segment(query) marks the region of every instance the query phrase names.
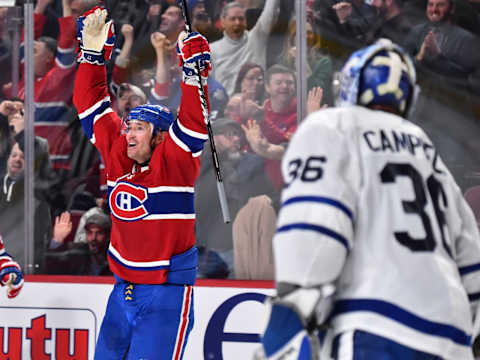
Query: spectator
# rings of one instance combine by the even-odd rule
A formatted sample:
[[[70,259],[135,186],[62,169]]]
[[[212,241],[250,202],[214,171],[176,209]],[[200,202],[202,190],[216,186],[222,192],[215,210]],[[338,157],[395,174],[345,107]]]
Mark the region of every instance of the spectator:
[[[114,66],[113,66],[111,79],[110,82],[110,93],[114,96],[115,100],[118,96],[118,89],[120,84],[127,82],[128,78],[128,68],[130,63],[132,47],[134,42],[134,29],[132,25],[128,23],[121,25],[120,32],[123,37],[123,43],[121,48],[118,54],[115,58]]]
[[[282,65],[277,64],[270,67],[266,73],[265,86],[266,91],[269,96],[265,104],[265,114],[264,118],[260,123],[261,132],[268,142],[277,145],[288,143],[290,139],[297,127],[296,79],[295,74],[292,70]],[[266,171],[277,190],[280,190],[282,186],[282,180],[279,160],[266,159]]]
[[[274,262],[272,250],[272,240],[276,230],[276,212],[271,199],[265,195],[260,195],[249,199],[246,205],[240,209],[233,223],[233,242],[234,262],[235,278],[249,280],[273,280],[274,276]]]
[[[387,38],[400,45],[404,46],[406,34],[410,31],[415,24],[411,13],[404,12],[403,0],[373,0],[371,5],[377,9],[377,15],[380,20],[377,27],[372,30],[370,40],[371,41],[381,38]]]
[[[181,7],[178,5],[170,5],[164,12],[161,16],[161,22],[159,26],[158,31],[164,34],[167,38],[171,44],[176,44],[179,33],[184,30],[185,26],[184,20]],[[177,56],[174,53],[173,56]]]
[[[50,37],[40,36],[43,30],[46,18],[44,14],[46,9],[53,0],[39,0],[35,6],[34,17],[34,31],[35,35],[34,50],[34,69],[35,73],[34,98],[36,108],[35,115],[35,134],[48,140],[51,157],[55,169],[70,169],[71,143],[70,137],[66,133],[67,126],[71,118],[71,106],[73,90],[73,82],[75,74],[75,58],[76,30],[74,18],[72,13],[70,0],[62,0],[63,12],[63,17],[58,19],[60,30],[58,41]],[[25,95],[24,80],[25,73],[22,66],[21,78],[19,84],[18,94],[11,94],[11,83],[3,87],[7,97],[17,96],[23,100]]]
[[[85,12],[95,6],[100,4],[101,0],[71,0],[70,5],[71,16],[73,16],[75,20]]]
[[[241,126],[246,136],[250,148],[257,154],[266,159],[277,160],[281,160],[284,154],[287,143],[277,144],[270,143],[264,136],[258,123],[254,119],[249,119],[246,124],[242,124]],[[326,105],[321,106],[323,95],[323,90],[319,87],[309,90],[307,102],[307,115],[324,108],[328,107]]]
[[[274,190],[264,171],[264,161],[260,156],[242,151],[245,140],[242,130],[236,122],[227,118],[221,118],[212,122],[215,143],[221,167],[231,219],[235,219],[238,212],[248,201],[250,197],[265,194],[273,197]],[[233,277],[233,253],[232,224],[224,224],[219,203],[214,170],[210,158],[209,150],[205,150],[202,155],[200,175],[196,185],[196,199],[195,203],[197,244],[217,252],[227,264],[229,268],[230,277]]]
[[[14,31],[19,31],[20,25],[18,20],[18,16],[12,16],[16,10],[16,8],[0,7],[0,65],[2,69],[2,73],[0,75],[0,88],[5,84],[12,81],[12,73],[11,68],[12,62],[11,58],[12,46],[17,46],[16,44],[12,44],[12,39],[8,31],[10,26],[11,27],[13,23],[15,26]]]
[[[147,103],[147,98],[145,94],[141,88],[130,83],[121,83],[118,87],[116,94],[116,100],[113,106],[114,110],[121,119],[132,109],[137,106],[142,105]]]
[[[191,14],[191,18],[192,26],[193,30],[199,32],[209,40],[209,42],[213,42],[220,39],[222,35],[218,28],[214,26],[212,17],[210,15],[207,11],[205,0],[188,0],[188,6]]]
[[[8,248],[10,253],[18,262],[23,269],[27,268],[25,261],[24,225],[26,220],[24,212],[24,152],[22,144],[17,142],[12,147],[7,162],[6,170],[0,177],[2,181],[2,189],[0,192],[0,230],[5,244]],[[35,187],[34,210],[34,262],[32,270],[36,273],[42,273],[43,269],[44,253],[48,244],[51,232],[51,228],[50,207],[45,199],[45,195],[41,188]],[[48,146],[47,141],[36,136],[35,143],[35,152],[36,158],[35,165],[35,175],[38,176],[41,167],[48,167]]]
[[[307,59],[306,63],[307,91],[315,87],[321,87],[325,95],[324,98],[330,105],[332,102],[331,87],[333,70],[332,67],[332,60],[323,47],[322,40],[319,34],[315,32],[311,21],[307,19],[306,27],[307,39]],[[296,71],[296,21],[292,20],[289,25],[287,34],[282,52],[279,57],[278,62],[290,68],[291,70]]]
[[[428,0],[426,11],[427,20],[413,28],[408,35],[405,47],[414,58],[421,70],[435,73],[447,77],[453,84],[479,92],[478,83],[478,73],[480,61],[480,48],[478,44],[478,40],[474,35],[452,23],[455,9],[451,0]]]
[[[274,24],[275,15],[278,8],[279,0],[266,0],[265,6],[256,24],[251,31],[246,31],[246,26],[245,9],[242,5],[235,1],[226,5],[223,9],[221,15],[221,20],[224,30],[224,34],[223,38],[212,43],[211,47],[214,76],[224,87],[229,95],[233,95],[235,76],[245,62],[253,62],[259,64],[262,68],[266,68],[266,54],[269,36]]]
[[[50,251],[47,256],[47,269],[48,273],[76,275],[112,275],[107,262],[107,250],[109,245],[111,224],[109,216],[101,212],[94,213],[87,218],[84,225],[84,229],[86,236],[86,242],[63,244],[64,240],[68,236],[72,229],[72,224],[69,212],[65,212],[56,217],[52,240],[54,247],[64,245],[59,249],[62,251]]]
[[[245,63],[240,69],[235,82],[235,88],[234,93],[229,100],[225,109],[225,115],[234,120],[240,124],[246,124],[247,120],[252,118],[259,119],[263,116],[263,104],[265,99],[264,75],[264,71],[258,64],[250,63]]]
[[[341,38],[340,40],[350,47],[358,47],[359,43],[366,43],[369,32],[376,22],[375,9],[370,5],[371,1],[355,0],[348,1],[335,1],[331,8],[335,14],[333,17],[336,31]]]
[[[7,160],[10,153],[11,147],[14,141],[12,131],[10,125],[12,120],[15,114],[23,112],[23,102],[14,99],[10,100],[5,100],[0,103],[0,173],[4,173],[6,168]]]
[[[87,239],[85,229],[86,222],[88,218],[94,215],[99,214],[104,214],[105,212],[101,207],[97,205],[88,209],[81,217],[78,224],[74,238],[74,242],[77,243],[86,243]]]

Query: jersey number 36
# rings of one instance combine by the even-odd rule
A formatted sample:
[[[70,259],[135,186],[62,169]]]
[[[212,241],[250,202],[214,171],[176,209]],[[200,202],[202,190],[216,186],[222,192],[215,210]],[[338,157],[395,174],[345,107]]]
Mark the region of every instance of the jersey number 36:
[[[447,243],[445,230],[446,220],[445,214],[440,205],[442,204],[444,209],[448,207],[447,198],[442,185],[432,174],[425,181],[415,167],[408,163],[387,163],[380,173],[380,178],[383,183],[394,183],[397,177],[406,177],[410,179],[415,193],[415,198],[410,201],[402,200],[403,211],[407,214],[413,214],[419,216],[423,225],[426,234],[424,238],[412,238],[408,232],[404,231],[394,233],[396,240],[401,244],[407,247],[412,251],[434,251],[437,246],[432,228],[432,221],[426,210],[428,204],[427,195],[428,190],[433,207],[436,224],[441,235],[442,244],[448,254],[452,256],[451,251]]]

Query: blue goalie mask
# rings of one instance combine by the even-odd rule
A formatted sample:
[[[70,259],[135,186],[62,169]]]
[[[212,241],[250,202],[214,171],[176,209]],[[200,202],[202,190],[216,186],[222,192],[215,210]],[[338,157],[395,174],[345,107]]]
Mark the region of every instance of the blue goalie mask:
[[[131,121],[135,120],[148,122],[153,125],[153,135],[161,131],[168,131],[170,127],[174,120],[173,114],[167,107],[160,105],[153,105],[147,104],[138,106],[132,109],[127,116],[126,121],[127,125]]]
[[[341,77],[339,106],[360,105],[364,106],[381,105],[391,107],[397,110],[401,115],[406,117],[413,104],[416,75],[412,60],[402,48],[387,39],[380,39],[375,44],[359,50],[352,54],[343,68]]]

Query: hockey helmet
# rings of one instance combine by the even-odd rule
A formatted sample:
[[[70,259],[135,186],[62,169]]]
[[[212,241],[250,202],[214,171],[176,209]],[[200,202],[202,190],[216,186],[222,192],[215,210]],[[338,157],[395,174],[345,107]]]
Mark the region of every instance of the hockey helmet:
[[[153,126],[153,135],[161,131],[168,131],[170,127],[174,120],[173,114],[167,107],[160,105],[155,105],[147,104],[145,105],[141,105],[134,108],[128,113],[126,120],[127,124],[132,120],[150,122]]]
[[[354,52],[343,67],[340,83],[340,93],[339,106],[360,105],[364,106],[377,105],[385,105],[396,109],[402,116],[406,116],[413,104],[416,79],[416,72],[410,56],[400,47],[387,39],[380,39],[374,44]]]

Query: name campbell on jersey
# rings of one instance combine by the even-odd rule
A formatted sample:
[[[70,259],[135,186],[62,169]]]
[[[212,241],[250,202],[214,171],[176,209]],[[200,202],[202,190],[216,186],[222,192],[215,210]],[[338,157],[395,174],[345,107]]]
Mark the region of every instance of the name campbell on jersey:
[[[460,190],[426,134],[416,125],[398,116],[357,106],[320,110],[309,116],[299,128],[292,140],[282,162],[282,170],[286,187],[282,194],[282,206],[279,216],[277,233],[274,238],[274,252],[276,264],[276,281],[307,287],[334,281],[337,287],[336,303],[332,315],[333,333],[337,334],[348,330],[361,329],[393,340],[404,345],[449,359],[472,359],[471,345],[473,336],[472,314],[476,312],[480,295],[480,248],[477,226],[473,215]]]

